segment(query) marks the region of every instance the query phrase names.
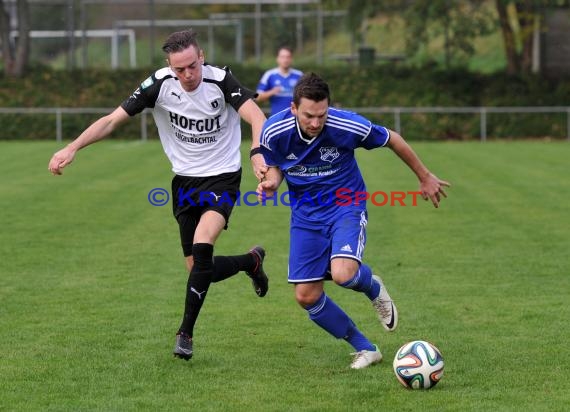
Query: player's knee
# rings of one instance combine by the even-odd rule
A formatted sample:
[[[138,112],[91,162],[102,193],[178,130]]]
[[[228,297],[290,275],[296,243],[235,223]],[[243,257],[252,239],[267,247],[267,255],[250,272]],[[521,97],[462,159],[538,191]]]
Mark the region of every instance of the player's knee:
[[[295,294],[295,297],[297,302],[301,307],[305,308],[314,304],[319,298],[322,293],[322,291],[301,291],[297,290]]]
[[[354,268],[355,269],[351,268],[344,267],[337,270],[332,269],[331,274],[333,280],[336,284],[341,285],[353,279],[356,274],[358,267]]]
[[[213,244],[205,243],[194,243],[192,250],[193,264],[196,268],[196,270],[205,270],[210,269],[213,265]]]

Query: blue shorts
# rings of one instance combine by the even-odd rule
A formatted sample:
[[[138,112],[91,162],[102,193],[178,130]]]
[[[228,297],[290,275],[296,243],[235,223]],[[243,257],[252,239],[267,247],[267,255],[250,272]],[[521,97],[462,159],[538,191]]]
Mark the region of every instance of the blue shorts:
[[[312,229],[306,224],[297,224],[292,220],[290,234],[290,248],[288,278],[288,283],[305,283],[323,280],[330,277],[330,261],[334,258],[350,258],[361,262],[366,240],[366,234],[367,214],[365,210],[354,214],[347,214],[330,225],[315,225]]]

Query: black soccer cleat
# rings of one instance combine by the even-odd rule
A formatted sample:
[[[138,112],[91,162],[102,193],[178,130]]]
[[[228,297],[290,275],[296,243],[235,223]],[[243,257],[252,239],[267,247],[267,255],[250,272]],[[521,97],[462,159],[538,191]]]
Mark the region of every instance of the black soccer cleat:
[[[176,336],[176,341],[173,352],[174,357],[178,357],[187,361],[191,359],[193,354],[192,338],[182,332],[178,332]]]
[[[266,274],[263,269],[263,263],[265,255],[265,250],[260,246],[256,246],[248,252],[253,255],[255,261],[255,265],[252,271],[246,271],[246,273],[252,280],[252,284],[255,291],[258,296],[261,297],[265,296],[268,290],[268,278]]]

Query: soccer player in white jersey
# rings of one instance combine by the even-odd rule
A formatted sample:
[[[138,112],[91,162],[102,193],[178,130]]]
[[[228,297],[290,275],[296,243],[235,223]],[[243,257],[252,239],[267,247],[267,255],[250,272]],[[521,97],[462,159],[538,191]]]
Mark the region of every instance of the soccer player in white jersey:
[[[411,148],[398,133],[376,124],[357,114],[330,107],[330,91],[327,83],[313,72],[303,76],[296,85],[291,109],[270,117],[264,125],[261,138],[261,150],[269,169],[256,190],[261,200],[277,196],[276,191],[284,178],[287,182],[291,205],[290,248],[288,281],[294,285],[296,300],[307,312],[310,319],[333,336],[348,342],[356,350],[350,367],[360,369],[380,361],[382,357],[379,348],[360,332],[349,316],[326,295],[323,281],[332,278],[337,285],[363,293],[370,301],[385,329],[392,332],[398,324],[397,309],[381,279],[373,274],[371,268],[362,262],[366,236],[367,212],[363,194],[358,197],[354,194],[366,192],[366,187],[356,161],[354,151],[360,147],[367,149],[386,147],[391,148],[418,177],[422,197],[438,207],[441,196],[446,196],[443,188],[450,184],[434,176],[423,164]],[[352,201],[347,201],[348,192],[354,195]],[[339,188],[343,196],[338,198]]]
[[[256,99],[257,102],[269,101],[271,110],[270,115],[273,115],[281,111],[290,107],[292,100],[294,87],[303,73],[299,70],[292,67],[293,59],[293,52],[291,48],[287,46],[282,46],[278,49],[276,59],[277,67],[267,70],[262,76],[257,86],[257,91],[258,95]]]
[[[177,334],[173,353],[177,357],[188,360],[193,356],[193,329],[211,282],[221,281],[241,271],[245,271],[251,279],[257,295],[263,297],[268,291],[268,280],[262,266],[266,251],[258,245],[245,254],[236,256],[213,256],[214,243],[227,224],[238,194],[241,178],[240,144],[241,140],[240,118],[250,124],[252,129],[252,150],[251,160],[256,178],[261,179],[266,171],[262,156],[256,153],[259,149],[259,138],[265,115],[254,101],[255,93],[242,86],[229,70],[209,65],[204,62],[204,54],[197,41],[195,32],[191,30],[172,33],[164,43],[163,50],[166,54],[168,66],[158,70],[149,77],[113,112],[95,121],[78,138],[52,156],[48,169],[55,175],[61,174],[63,168],[72,162],[78,150],[107,136],[128,119],[147,108],[151,109],[165,153],[170,161],[175,175],[172,182],[173,211],[180,228],[181,244],[189,273],[183,319]]]

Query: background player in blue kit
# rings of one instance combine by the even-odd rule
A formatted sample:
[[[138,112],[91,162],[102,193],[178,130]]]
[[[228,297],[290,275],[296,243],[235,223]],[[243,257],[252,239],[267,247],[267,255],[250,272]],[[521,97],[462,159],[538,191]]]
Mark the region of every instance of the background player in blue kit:
[[[186,30],[170,34],[162,48],[166,54],[168,66],[158,70],[149,77],[113,112],[95,121],[76,139],[51,157],[48,168],[54,175],[62,174],[61,170],[73,161],[77,151],[107,136],[123,123],[146,108],[151,109],[164,150],[175,174],[172,181],[173,212],[179,226],[182,247],[189,273],[183,319],[177,333],[173,352],[176,357],[188,360],[193,356],[193,335],[194,327],[211,282],[219,282],[243,270],[250,277],[257,295],[263,297],[268,291],[268,280],[262,266],[266,251],[258,245],[243,255],[231,256],[213,256],[214,243],[227,225],[238,194],[241,178],[241,158],[240,154],[241,134],[241,118],[252,126],[252,148],[259,150],[259,138],[265,115],[254,101],[255,93],[243,87],[229,70],[206,64],[194,31]],[[256,178],[261,179],[266,170],[262,156],[253,154],[251,160]],[[202,198],[203,193],[214,195],[209,202]]]
[[[285,109],[289,108],[293,99],[293,91],[296,84],[303,73],[299,70],[292,68],[293,58],[293,50],[287,46],[283,46],[278,49],[276,60],[278,66],[265,72],[258,83],[257,90],[258,95],[255,101],[260,102],[269,100],[271,108],[270,115],[273,115]]]
[[[372,303],[384,328],[392,332],[398,324],[397,309],[380,278],[372,274],[370,267],[361,262],[366,239],[367,214],[365,201],[360,200],[347,203],[344,197],[340,203],[335,202],[335,193],[339,188],[350,189],[352,193],[365,192],[366,188],[354,155],[354,150],[359,147],[370,149],[386,146],[393,150],[418,177],[423,199],[430,199],[437,208],[442,197],[447,195],[443,188],[450,184],[433,175],[399,134],[382,126],[374,124],[360,115],[330,107],[330,93],[328,84],[316,74],[308,73],[301,78],[295,88],[291,110],[281,112],[265,121],[261,138],[261,150],[269,169],[257,189],[260,198],[273,196],[284,178],[288,185],[291,201],[290,253],[288,281],[295,285],[296,300],[307,312],[312,321],[338,339],[343,339],[353,346],[355,350],[351,368],[360,369],[382,360],[380,349],[360,332],[349,316],[325,294],[323,281],[330,276],[338,285],[365,294]]]

